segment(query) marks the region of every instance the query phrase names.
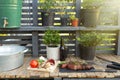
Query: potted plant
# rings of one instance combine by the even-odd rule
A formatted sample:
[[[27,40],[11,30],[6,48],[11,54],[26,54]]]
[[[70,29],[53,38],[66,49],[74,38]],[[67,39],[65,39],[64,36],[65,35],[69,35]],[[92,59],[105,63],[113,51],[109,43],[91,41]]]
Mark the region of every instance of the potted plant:
[[[77,17],[74,16],[76,15],[72,15],[70,16],[71,24],[72,26],[77,27],[78,27],[79,21]]]
[[[47,29],[49,30],[45,31],[45,33],[43,37],[43,41],[45,45],[46,43],[47,48],[46,46],[47,55],[48,60],[49,59],[53,58],[51,59],[59,60],[59,48],[60,40],[60,36],[58,31]]]
[[[55,5],[55,0],[39,0],[40,5],[39,3],[39,5],[41,10],[42,10],[41,14],[42,20],[42,26],[53,26],[54,22],[54,17],[55,13],[51,11],[53,10],[52,9],[55,7],[56,3]]]
[[[80,49],[80,56],[82,59],[89,60],[93,60],[95,56],[95,54],[96,46],[100,44],[100,43],[104,41],[104,40],[107,36],[104,35],[100,33],[96,32],[81,32],[79,37],[77,39],[79,43]]]
[[[58,3],[60,10],[60,14],[61,26],[67,26],[68,20],[67,7],[68,9],[68,2],[70,2],[70,0],[60,0],[59,5]]]
[[[82,24],[86,27],[96,27],[98,23],[99,15],[101,6],[104,4],[104,0],[83,0],[82,5],[81,14],[80,15]]]

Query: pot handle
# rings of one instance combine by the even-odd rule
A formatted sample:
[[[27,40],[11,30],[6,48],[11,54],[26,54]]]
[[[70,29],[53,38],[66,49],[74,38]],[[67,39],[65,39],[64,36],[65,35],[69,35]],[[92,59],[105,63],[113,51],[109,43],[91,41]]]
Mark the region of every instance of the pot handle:
[[[24,53],[25,53],[29,50],[27,49],[26,49],[22,51],[21,54]]]

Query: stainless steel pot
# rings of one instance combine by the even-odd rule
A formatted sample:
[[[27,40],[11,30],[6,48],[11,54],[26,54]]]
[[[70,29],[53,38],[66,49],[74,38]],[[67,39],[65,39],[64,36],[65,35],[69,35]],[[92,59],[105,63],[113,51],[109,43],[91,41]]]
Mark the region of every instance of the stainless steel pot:
[[[24,60],[24,54],[27,50],[24,46],[12,45],[3,45],[5,46],[0,46],[0,72],[5,71],[11,70],[19,67],[23,64]]]

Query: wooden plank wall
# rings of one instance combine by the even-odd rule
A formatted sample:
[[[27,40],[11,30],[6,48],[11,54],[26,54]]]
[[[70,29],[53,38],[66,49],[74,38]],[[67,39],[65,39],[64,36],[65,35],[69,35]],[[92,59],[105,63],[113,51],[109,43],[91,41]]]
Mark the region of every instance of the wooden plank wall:
[[[108,36],[108,37],[109,38],[105,39],[104,40],[101,44],[97,46],[96,51],[96,53],[116,53],[116,51],[117,47],[116,49],[117,44],[117,40],[118,34],[117,36],[117,31],[100,31],[100,33]]]
[[[119,6],[120,2],[120,1],[116,0],[110,0],[112,1],[108,0],[105,0],[105,3],[102,5],[100,13],[99,24],[102,25],[118,25],[119,24],[118,20],[119,16],[117,15],[119,15],[119,11],[120,5]]]
[[[41,20],[42,20],[41,17],[41,11],[44,11],[38,7],[40,6],[38,5],[43,4],[45,3],[39,3],[39,1],[37,0],[23,0],[23,5],[22,12],[23,10],[22,15],[22,24],[20,25],[25,26],[33,25],[36,26],[34,25],[38,26],[36,25],[41,26],[42,25]],[[75,14],[78,18],[79,17],[80,9],[80,1],[82,0],[71,0],[67,5],[68,8],[69,6],[69,9],[66,9],[67,14],[70,16],[71,14]],[[61,12],[60,8],[56,8],[58,9],[54,9],[51,11],[55,12],[54,23],[55,26],[60,26],[61,25],[60,22],[60,12]]]
[[[42,25],[41,20],[41,13],[42,9],[40,9],[38,5],[39,5],[39,1],[37,0],[23,0],[23,7],[22,20],[22,24],[20,24],[24,27],[25,26],[32,26],[30,25],[35,26],[40,26]],[[73,0],[67,4],[69,8],[70,7],[72,8],[68,9],[67,10],[68,14],[71,15],[69,14],[74,14],[78,17],[79,17],[80,5],[80,0]],[[76,34],[74,33],[76,32],[60,32],[62,37],[69,38],[70,40],[70,36],[71,37],[71,41],[69,41],[69,43],[66,43],[70,49],[70,53],[75,53],[76,49],[75,48],[75,35],[73,36],[72,34],[72,38],[70,35],[72,33]],[[40,53],[45,53],[45,43],[44,45],[42,41],[42,37],[44,33],[45,32],[39,32],[39,44],[40,42],[39,47],[39,53],[42,54]],[[60,13],[59,15],[60,9],[54,9],[53,12],[55,12],[54,25],[54,26],[58,26],[62,25],[60,23]],[[72,43],[70,44],[69,44],[70,42]],[[73,38],[74,36],[74,40]]]
[[[28,26],[33,25],[33,0],[23,0],[22,14],[21,25],[22,26]]]
[[[66,11],[68,16],[75,14],[77,16],[79,15],[79,13],[76,13],[76,11],[79,11],[80,10],[80,5],[78,10],[76,10],[77,5],[79,5],[78,3],[80,3],[80,0],[72,0],[66,4],[67,7],[70,7],[64,10],[64,11]],[[61,23],[60,23],[60,16],[61,16],[61,14],[63,12],[63,10],[61,10],[61,7],[55,6],[55,8],[54,9],[50,10],[55,13],[55,17],[54,17],[54,26],[61,26]],[[38,6],[38,24],[39,26],[43,24],[41,22],[42,19],[41,19],[41,11],[43,11],[43,9],[39,8],[39,6]],[[44,3],[41,3],[39,4],[40,5],[40,4],[44,4]],[[60,0],[56,0],[56,1],[60,1]],[[78,2],[75,1],[78,1]],[[77,3],[77,4],[76,4]]]
[[[29,52],[27,53],[33,53],[34,50],[36,50],[37,46],[33,48],[32,47],[33,43],[32,45],[32,39],[35,38],[31,36],[33,36],[32,33],[35,33],[36,39],[33,40],[37,40],[37,36],[38,36],[38,40],[39,42],[38,47],[39,51],[38,49],[39,54],[43,54],[46,53],[45,44],[43,44],[43,40],[42,38],[44,34],[44,33],[43,29],[42,31],[37,31],[37,28],[36,31],[17,31],[13,32],[12,30],[10,31],[8,31],[0,33],[1,34],[10,34],[6,36],[1,36],[0,34],[0,43],[9,44],[18,44],[25,45],[29,48]],[[40,12],[41,10],[42,9],[38,9],[37,4],[38,6],[38,0],[23,0],[22,17],[21,22],[21,26],[24,27],[26,26],[30,28],[28,29],[31,29],[31,25],[33,29],[33,26],[43,27],[41,25],[41,19],[39,20],[38,18],[42,17],[41,16]],[[110,36],[111,37],[107,40],[104,41],[106,42],[111,41],[111,43],[109,43],[106,45],[104,45],[104,43],[98,46],[97,47],[96,53],[117,53],[119,51],[118,46],[119,40],[118,35],[119,37],[119,31],[115,31],[117,30],[113,31],[100,31],[101,33],[105,33],[105,34]],[[66,30],[68,31],[63,30],[65,31],[60,31],[61,34],[60,35],[66,39],[68,39],[68,41],[66,43],[67,47],[68,46],[70,53],[76,53],[77,50],[76,50],[78,46],[77,46],[76,42],[77,43],[76,39],[75,39],[78,34],[75,33],[79,31],[72,30],[74,31],[70,31]],[[69,3],[69,6],[73,6],[74,4],[75,8],[71,10],[67,10],[69,11],[76,14],[76,16],[80,17],[79,16],[80,10],[80,1],[82,0],[76,0],[75,3]],[[61,26],[59,25],[60,23],[60,15],[56,14],[55,19],[54,19],[56,24],[57,22],[58,24],[54,26]],[[6,39],[19,39],[21,40],[16,42],[12,41],[8,42],[4,41]],[[55,10],[55,12],[58,12],[58,10]],[[61,28],[63,27],[62,25]],[[37,42],[36,43],[37,45]]]
[[[104,0],[104,2],[100,9],[100,13],[99,22],[98,24],[102,26],[119,26],[120,24],[120,4],[119,6],[120,2],[120,1],[116,0],[110,0],[112,1],[108,0]],[[118,48],[119,41],[117,41],[118,39],[119,33],[118,35],[119,31],[109,32],[109,31],[106,33],[110,34],[111,38],[112,39],[108,39],[111,40],[111,43],[110,43],[106,45],[98,46],[97,49],[96,53],[115,53],[120,54],[120,53],[118,53],[120,48]],[[85,0],[81,0],[83,1]],[[82,2],[81,3],[82,5]],[[81,7],[82,9],[82,6]]]
[[[120,23],[120,19],[119,21],[120,15],[119,17],[120,13],[120,4],[119,6],[120,2],[119,0],[103,0],[103,3],[101,7],[100,8],[100,14],[99,21],[99,25],[113,25],[111,26],[119,25]],[[82,0],[81,5],[82,3],[82,2],[85,0]],[[99,3],[98,4],[99,6]],[[81,7],[82,9],[82,6]]]
[[[4,45],[5,44],[9,45],[12,44],[16,45],[27,46],[25,47],[30,49],[29,50],[27,53],[32,53],[32,36],[31,32],[25,32],[21,31],[23,32],[13,31],[8,31],[6,32],[2,32],[0,36],[0,44]],[[3,35],[4,35],[4,36],[3,37]]]

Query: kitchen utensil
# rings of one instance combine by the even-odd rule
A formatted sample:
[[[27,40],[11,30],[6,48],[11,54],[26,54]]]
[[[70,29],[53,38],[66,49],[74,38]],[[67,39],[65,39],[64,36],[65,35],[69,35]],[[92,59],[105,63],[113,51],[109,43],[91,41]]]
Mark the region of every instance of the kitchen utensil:
[[[22,66],[24,59],[24,53],[29,50],[27,49],[23,46],[13,45],[3,45],[5,46],[0,46],[0,72],[5,71],[11,70],[19,67]]]
[[[96,56],[96,57],[109,63],[109,64],[106,65],[107,68],[117,69],[120,70],[120,63],[114,61],[108,60],[98,56]]]
[[[110,68],[120,70],[120,66],[115,65],[111,64],[109,64],[108,63],[107,68]]]

